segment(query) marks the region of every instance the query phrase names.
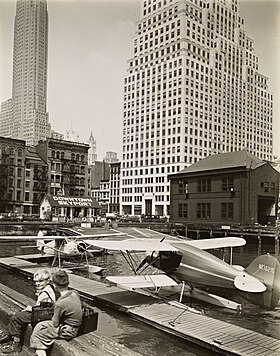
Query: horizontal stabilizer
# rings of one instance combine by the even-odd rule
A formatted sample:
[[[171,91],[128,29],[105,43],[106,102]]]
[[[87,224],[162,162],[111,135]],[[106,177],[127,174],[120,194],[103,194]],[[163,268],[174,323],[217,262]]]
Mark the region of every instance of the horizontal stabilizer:
[[[264,292],[266,290],[266,286],[256,278],[246,273],[243,273],[241,274],[235,278],[234,283],[235,287],[240,290],[245,292],[258,293]]]
[[[238,265],[232,265],[232,267],[239,271],[243,271],[246,269],[242,266]]]
[[[124,288],[132,290],[132,289],[143,288],[153,288],[157,287],[176,286],[177,284],[174,280],[167,276],[163,274],[159,274],[161,275],[145,275],[123,276],[109,276],[105,278],[108,279],[108,280]]]

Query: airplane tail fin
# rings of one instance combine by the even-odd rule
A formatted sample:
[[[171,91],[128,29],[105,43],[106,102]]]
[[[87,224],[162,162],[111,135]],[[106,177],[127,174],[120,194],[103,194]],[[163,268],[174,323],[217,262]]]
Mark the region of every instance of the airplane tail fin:
[[[264,308],[272,310],[278,305],[280,297],[280,264],[278,260],[274,257],[268,254],[262,255],[253,260],[250,265],[246,268],[246,272],[260,281],[266,286],[266,291],[259,293],[248,293],[245,298],[252,301],[256,304]]]

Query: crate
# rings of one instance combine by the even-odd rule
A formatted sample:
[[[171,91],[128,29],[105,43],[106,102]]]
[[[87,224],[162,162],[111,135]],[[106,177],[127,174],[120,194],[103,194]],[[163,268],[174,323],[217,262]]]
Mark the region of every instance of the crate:
[[[98,318],[98,312],[92,307],[83,303],[83,316],[81,325],[79,331],[78,335],[86,334],[87,333],[97,330]]]

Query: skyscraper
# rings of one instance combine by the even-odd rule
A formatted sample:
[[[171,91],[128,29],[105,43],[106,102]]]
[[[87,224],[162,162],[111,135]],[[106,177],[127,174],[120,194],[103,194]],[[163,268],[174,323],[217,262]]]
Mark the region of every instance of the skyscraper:
[[[259,57],[254,51],[254,41],[245,34],[245,21],[240,14],[238,0],[142,0],[141,17],[138,23],[134,43],[134,55],[128,62],[127,74],[124,87],[123,152],[121,188],[121,212],[132,214],[150,214],[169,215],[169,184],[166,175],[177,171],[211,154],[246,149],[260,159],[272,160],[272,124],[273,96],[268,89],[268,79],[259,72]]]
[[[44,139],[50,135],[50,126],[47,112],[46,111],[47,89],[47,71],[48,49],[48,19],[47,4],[46,0],[18,0],[16,6],[16,12],[14,28],[13,74],[12,97],[11,101],[8,100],[4,106],[2,103],[2,108],[0,116],[0,135],[25,140],[27,145],[35,145],[39,140]],[[7,111],[8,105],[11,108]]]
[[[93,131],[91,131],[89,139],[87,143],[89,144],[88,159],[88,165],[90,166],[94,164],[97,160],[97,155],[96,151],[97,145],[96,140],[92,132]]]

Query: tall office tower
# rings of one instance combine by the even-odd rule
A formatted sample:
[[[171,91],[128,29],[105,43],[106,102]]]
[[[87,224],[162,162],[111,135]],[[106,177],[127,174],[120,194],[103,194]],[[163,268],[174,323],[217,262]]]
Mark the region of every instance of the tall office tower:
[[[46,0],[18,0],[16,6],[16,12],[14,28],[13,76],[12,94],[11,111],[10,115],[1,111],[0,120],[1,120],[0,131],[0,135],[25,140],[27,145],[35,145],[39,140],[43,140],[50,135],[50,127],[48,115],[46,111],[47,89],[47,70],[48,48],[48,19],[47,4]],[[12,115],[13,120],[9,120]]]
[[[97,160],[97,152],[96,154],[97,143],[95,138],[92,132],[93,131],[91,131],[89,139],[87,142],[89,144],[88,159],[88,165],[90,166],[94,164]]]
[[[166,175],[177,171],[211,154],[240,150],[245,148],[259,158],[272,160],[272,112],[273,96],[268,90],[268,79],[259,72],[259,57],[254,51],[254,41],[245,34],[245,22],[239,12],[239,1],[232,0],[143,0],[141,10],[141,15],[134,40],[134,56],[129,60],[124,90],[123,147],[123,157],[121,187],[121,212],[131,214],[150,214],[169,215],[169,184]]]

